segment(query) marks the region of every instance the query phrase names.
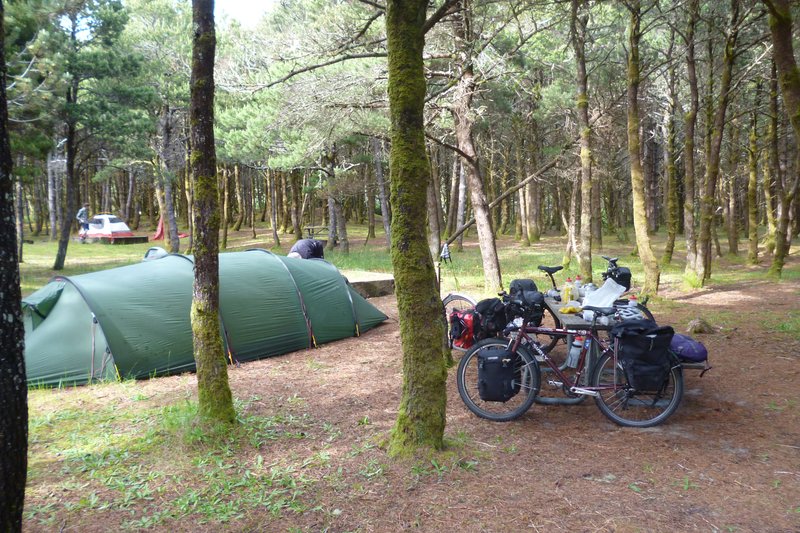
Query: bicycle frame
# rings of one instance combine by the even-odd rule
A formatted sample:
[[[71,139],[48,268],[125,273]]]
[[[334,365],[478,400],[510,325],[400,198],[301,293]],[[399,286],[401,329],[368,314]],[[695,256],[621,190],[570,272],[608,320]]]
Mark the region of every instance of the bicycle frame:
[[[578,386],[582,377],[586,374],[591,372],[593,361],[608,352],[613,354],[615,372],[617,367],[617,341],[611,346],[596,334],[596,319],[594,319],[591,328],[578,330],[572,329],[532,326],[525,320],[521,326],[505,330],[509,333],[515,333],[509,344],[509,350],[516,353],[523,341],[527,339],[527,346],[532,349],[537,360],[544,361],[547,365],[558,378],[565,392],[572,394],[588,396],[598,396],[598,391],[608,389],[608,387],[584,387]],[[589,341],[584,340],[575,371],[574,379],[564,373],[556,362],[544,351],[535,340],[528,335],[529,333],[553,336],[566,337],[570,335],[581,336]],[[598,351],[596,359],[592,353],[595,346]],[[612,388],[617,389],[616,385]]]

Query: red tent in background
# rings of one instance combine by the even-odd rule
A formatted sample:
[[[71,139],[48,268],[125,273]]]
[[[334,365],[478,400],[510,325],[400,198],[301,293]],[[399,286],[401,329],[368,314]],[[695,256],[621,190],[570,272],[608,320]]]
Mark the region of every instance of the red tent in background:
[[[164,239],[164,225],[163,216],[159,218],[158,226],[155,233],[150,240],[160,240]],[[189,236],[188,234],[184,233],[179,233],[179,238],[185,238]]]

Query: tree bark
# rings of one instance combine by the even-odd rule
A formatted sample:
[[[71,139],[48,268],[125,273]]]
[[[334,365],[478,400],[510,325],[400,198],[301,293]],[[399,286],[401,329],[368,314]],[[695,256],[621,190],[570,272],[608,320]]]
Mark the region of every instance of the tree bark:
[[[791,9],[789,0],[763,0],[769,11],[769,23],[773,46],[773,56],[777,71],[781,92],[788,117],[794,131],[796,146],[800,146],[800,72],[794,54]],[[793,180],[785,185],[778,196],[779,212],[775,242],[775,251],[769,273],[780,277],[791,242],[788,238],[789,220],[789,211],[800,184],[800,172],[796,168]]]
[[[575,53],[577,70],[576,77],[577,98],[576,103],[580,138],[579,142],[581,170],[580,179],[581,186],[580,228],[577,253],[579,272],[582,277],[587,283],[592,281],[592,175],[591,130],[588,109],[589,102],[588,91],[588,77],[586,69],[585,52],[586,29],[588,22],[588,14],[579,14],[579,10],[585,6],[584,0],[572,0],[571,32],[573,48]]]
[[[280,246],[280,239],[278,233],[277,205],[276,200],[276,171],[272,171],[266,170],[266,181],[268,190],[270,210],[270,224],[272,232],[273,244],[276,248]]]
[[[665,267],[671,263],[678,229],[678,197],[675,160],[676,160],[675,121],[677,102],[676,79],[676,63],[671,64],[668,74],[668,110],[666,116],[666,147],[665,151],[666,173],[666,215],[667,237],[662,263]],[[672,57],[674,42],[674,29],[670,35],[670,44],[668,57]]]
[[[476,90],[476,82],[473,70],[471,49],[472,33],[469,0],[460,0],[463,8],[458,15],[455,26],[455,33],[460,65],[462,74],[455,87],[452,111],[455,124],[455,134],[459,150],[462,154],[462,167],[465,173],[476,224],[484,274],[484,287],[486,292],[495,293],[502,290],[502,279],[488,204],[477,152],[474,141],[474,112],[472,105]]]
[[[748,218],[748,262],[754,265],[759,263],[758,252],[758,160],[757,129],[758,124],[757,117],[758,102],[760,94],[760,85],[756,90],[756,103],[753,108],[749,137],[748,154],[748,159],[749,175],[747,192]]]
[[[24,331],[21,303],[20,275],[16,247],[16,232],[14,226],[14,199],[12,169],[12,158],[9,140],[6,78],[4,5],[0,0],[0,317],[0,369],[0,456],[0,531],[21,532],[27,468],[28,416],[26,374],[24,359]]]
[[[628,151],[633,201],[633,216],[637,247],[644,270],[645,278],[641,293],[647,295],[657,294],[659,286],[660,270],[657,260],[652,250],[648,230],[648,220],[645,202],[645,186],[640,153],[640,136],[639,131],[640,125],[638,103],[638,92],[640,80],[639,45],[641,34],[640,28],[641,16],[639,0],[635,0],[628,5],[631,12],[628,40],[627,75],[628,86],[627,95],[627,125]]]
[[[684,133],[684,202],[683,206],[685,239],[686,243],[686,257],[685,274],[693,278],[696,267],[697,253],[696,225],[694,216],[695,210],[695,133],[699,103],[699,97],[696,70],[694,33],[699,13],[699,0],[689,0],[689,16],[686,33],[686,56],[687,80],[689,87],[689,109],[685,116]]]
[[[387,190],[384,177],[382,157],[382,144],[380,140],[372,137],[371,141],[376,180],[377,181],[383,227],[385,232],[387,249],[390,249],[391,243],[391,218]]]
[[[738,36],[739,22],[739,0],[731,0],[731,16],[723,56],[723,63],[717,108],[714,114],[714,119],[707,159],[704,192],[701,200],[700,223],[698,243],[698,259],[695,271],[697,276],[697,281],[702,287],[711,274],[711,249],[712,227],[714,219],[716,192],[719,174],[720,155],[725,123],[725,118],[729,100],[736,44]]]
[[[191,162],[195,185],[194,224],[196,235],[194,242],[194,281],[191,317],[197,375],[199,402],[198,412],[201,419],[215,422],[234,423],[236,419],[228,377],[219,324],[219,216],[214,137],[214,78],[213,74],[216,43],[213,9],[214,0],[193,0],[193,42],[192,55],[190,120],[192,153]]]
[[[406,455],[421,447],[442,449],[445,423],[446,393],[446,359],[442,343],[444,334],[443,311],[432,261],[425,237],[425,198],[430,169],[426,154],[423,113],[426,88],[423,65],[424,31],[427,0],[388,0],[386,17],[389,79],[388,83],[391,123],[391,152],[390,156],[392,220],[392,262],[394,269],[403,355],[403,389],[397,419],[391,434],[389,449],[390,455]]]

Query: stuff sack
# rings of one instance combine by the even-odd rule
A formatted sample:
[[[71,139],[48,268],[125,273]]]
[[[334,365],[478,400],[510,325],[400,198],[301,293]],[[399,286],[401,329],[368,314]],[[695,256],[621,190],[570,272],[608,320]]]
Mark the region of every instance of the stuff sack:
[[[630,359],[621,361],[625,374],[629,386],[636,391],[641,392],[659,392],[666,386],[671,368],[669,357],[664,357],[661,361],[650,363],[642,360]]]
[[[474,332],[475,324],[480,322],[480,318],[476,311],[472,309],[467,309],[463,310],[453,310],[450,315],[449,320],[449,334],[451,345],[459,348],[466,349],[470,348],[475,342]]]
[[[694,362],[705,362],[708,358],[708,352],[706,347],[700,342],[688,336],[680,334],[675,334],[670,343],[670,350],[677,355],[679,359]]]
[[[509,321],[507,317],[506,308],[505,304],[498,298],[489,298],[480,301],[475,305],[475,310],[480,316],[480,323],[475,325],[474,332],[475,340],[481,340],[485,338],[493,337],[503,330]]]
[[[518,359],[517,355],[507,350],[489,350],[478,351],[478,389],[480,398],[484,401],[505,402],[514,397],[520,391],[520,372],[515,372],[515,363]]]
[[[538,291],[537,287],[534,281],[530,279],[515,279],[510,283],[509,290],[509,294],[512,299],[520,300],[524,299],[522,298],[523,292],[528,291]]]

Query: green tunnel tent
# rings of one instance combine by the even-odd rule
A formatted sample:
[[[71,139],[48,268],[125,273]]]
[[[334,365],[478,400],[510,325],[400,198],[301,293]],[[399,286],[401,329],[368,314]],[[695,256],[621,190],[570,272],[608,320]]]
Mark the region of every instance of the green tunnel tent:
[[[93,380],[141,378],[180,373],[195,370],[190,317],[193,283],[193,258],[174,254],[160,259],[98,272],[68,277],[58,277],[22,301],[25,330],[25,359],[29,385],[85,384]],[[219,256],[221,334],[231,361],[250,361],[360,334],[388,318],[352,289],[334,266],[324,261],[286,258],[261,249],[245,252],[224,253]]]

